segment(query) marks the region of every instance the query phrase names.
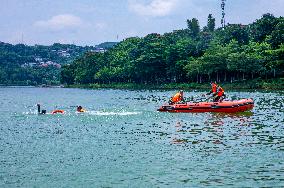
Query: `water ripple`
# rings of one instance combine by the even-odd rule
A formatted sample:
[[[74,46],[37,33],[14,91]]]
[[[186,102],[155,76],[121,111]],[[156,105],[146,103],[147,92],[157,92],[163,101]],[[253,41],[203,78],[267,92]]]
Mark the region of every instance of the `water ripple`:
[[[211,113],[190,114],[184,113],[160,113],[155,110],[176,91],[138,91],[116,90],[95,90],[36,88],[0,88],[5,97],[0,100],[4,110],[0,115],[0,187],[7,187],[211,187],[268,187],[272,185],[276,187],[284,187],[284,117],[283,113],[284,101],[284,93],[248,92],[232,92],[231,96],[255,99],[255,108],[250,112],[233,114]],[[39,101],[44,104],[48,112],[59,107],[67,111],[64,115],[37,115],[35,105]],[[202,92],[186,92],[186,97],[193,98],[201,96]],[[87,113],[76,113],[76,105],[81,105],[88,110]]]

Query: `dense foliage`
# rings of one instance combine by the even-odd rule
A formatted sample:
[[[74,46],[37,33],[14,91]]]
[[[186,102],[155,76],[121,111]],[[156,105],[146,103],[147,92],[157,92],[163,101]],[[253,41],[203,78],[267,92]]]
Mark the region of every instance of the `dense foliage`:
[[[135,37],[126,39],[105,53],[87,53],[74,61],[74,63],[63,67],[61,82],[69,84],[83,84],[96,83],[100,84],[121,83],[156,84],[194,82],[201,83],[213,80],[220,82],[232,82],[257,78],[265,79],[277,77],[283,77],[284,65],[284,17],[277,18],[270,14],[266,14],[250,25],[233,24],[229,24],[222,28],[215,29],[215,20],[210,13],[208,17],[208,24],[201,30],[197,19],[187,20],[187,24],[188,28],[167,33],[162,35],[153,33],[141,38]]]
[[[37,45],[33,46],[29,46],[22,44],[13,45],[1,42],[0,43],[0,84],[5,85],[21,85],[56,84],[60,84],[60,69],[62,65],[71,63],[77,58],[89,51],[94,51],[102,49],[100,48],[106,49],[110,48],[116,43],[107,42],[94,47],[88,46],[83,47],[74,45],[56,43],[50,46]]]

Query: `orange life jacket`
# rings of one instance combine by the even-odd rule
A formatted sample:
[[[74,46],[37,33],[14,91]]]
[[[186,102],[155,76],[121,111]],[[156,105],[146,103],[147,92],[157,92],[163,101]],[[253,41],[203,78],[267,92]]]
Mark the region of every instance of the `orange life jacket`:
[[[65,112],[66,111],[62,110],[57,109],[59,110],[54,110],[50,113],[52,114],[56,114],[61,113],[59,114],[64,114]]]
[[[216,94],[220,97],[223,96],[224,92],[223,88],[219,86],[218,89],[218,93]]]
[[[172,102],[176,103],[177,102],[181,101],[182,100],[182,96],[179,92],[175,94],[172,98]]]
[[[218,84],[214,83],[212,85],[212,91],[211,89],[212,93],[216,93],[217,91],[217,85]]]

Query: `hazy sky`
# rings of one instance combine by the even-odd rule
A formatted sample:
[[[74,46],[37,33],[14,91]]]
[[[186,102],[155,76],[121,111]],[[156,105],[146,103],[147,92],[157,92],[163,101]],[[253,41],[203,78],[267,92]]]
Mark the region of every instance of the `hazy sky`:
[[[30,45],[37,44],[41,44],[48,45],[56,42],[65,43],[73,43],[79,45],[93,45],[108,41],[119,41],[132,36],[137,36],[141,37],[151,33],[163,33],[178,29],[186,28],[186,19],[197,18],[202,28],[206,23],[208,14],[211,12],[216,19],[216,25],[220,27],[221,7],[220,9],[221,0],[0,0],[0,41],[6,42],[14,44],[23,42]],[[226,21],[230,23],[241,23],[246,24],[251,23],[256,19],[260,18],[263,13],[271,13],[278,17],[284,15],[284,0],[227,0],[225,8],[226,16]]]

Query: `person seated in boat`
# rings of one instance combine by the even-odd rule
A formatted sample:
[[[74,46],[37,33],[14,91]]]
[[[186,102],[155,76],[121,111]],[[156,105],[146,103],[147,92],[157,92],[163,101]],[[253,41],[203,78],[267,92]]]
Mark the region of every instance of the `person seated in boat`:
[[[221,86],[217,86],[217,92],[214,98],[213,97],[213,102],[222,102],[226,97],[224,90]]]
[[[81,107],[83,106],[77,106],[77,112],[85,112],[86,110]]]
[[[181,90],[175,94],[169,101],[169,104],[182,103],[186,102],[185,101],[183,95],[183,90]]]

